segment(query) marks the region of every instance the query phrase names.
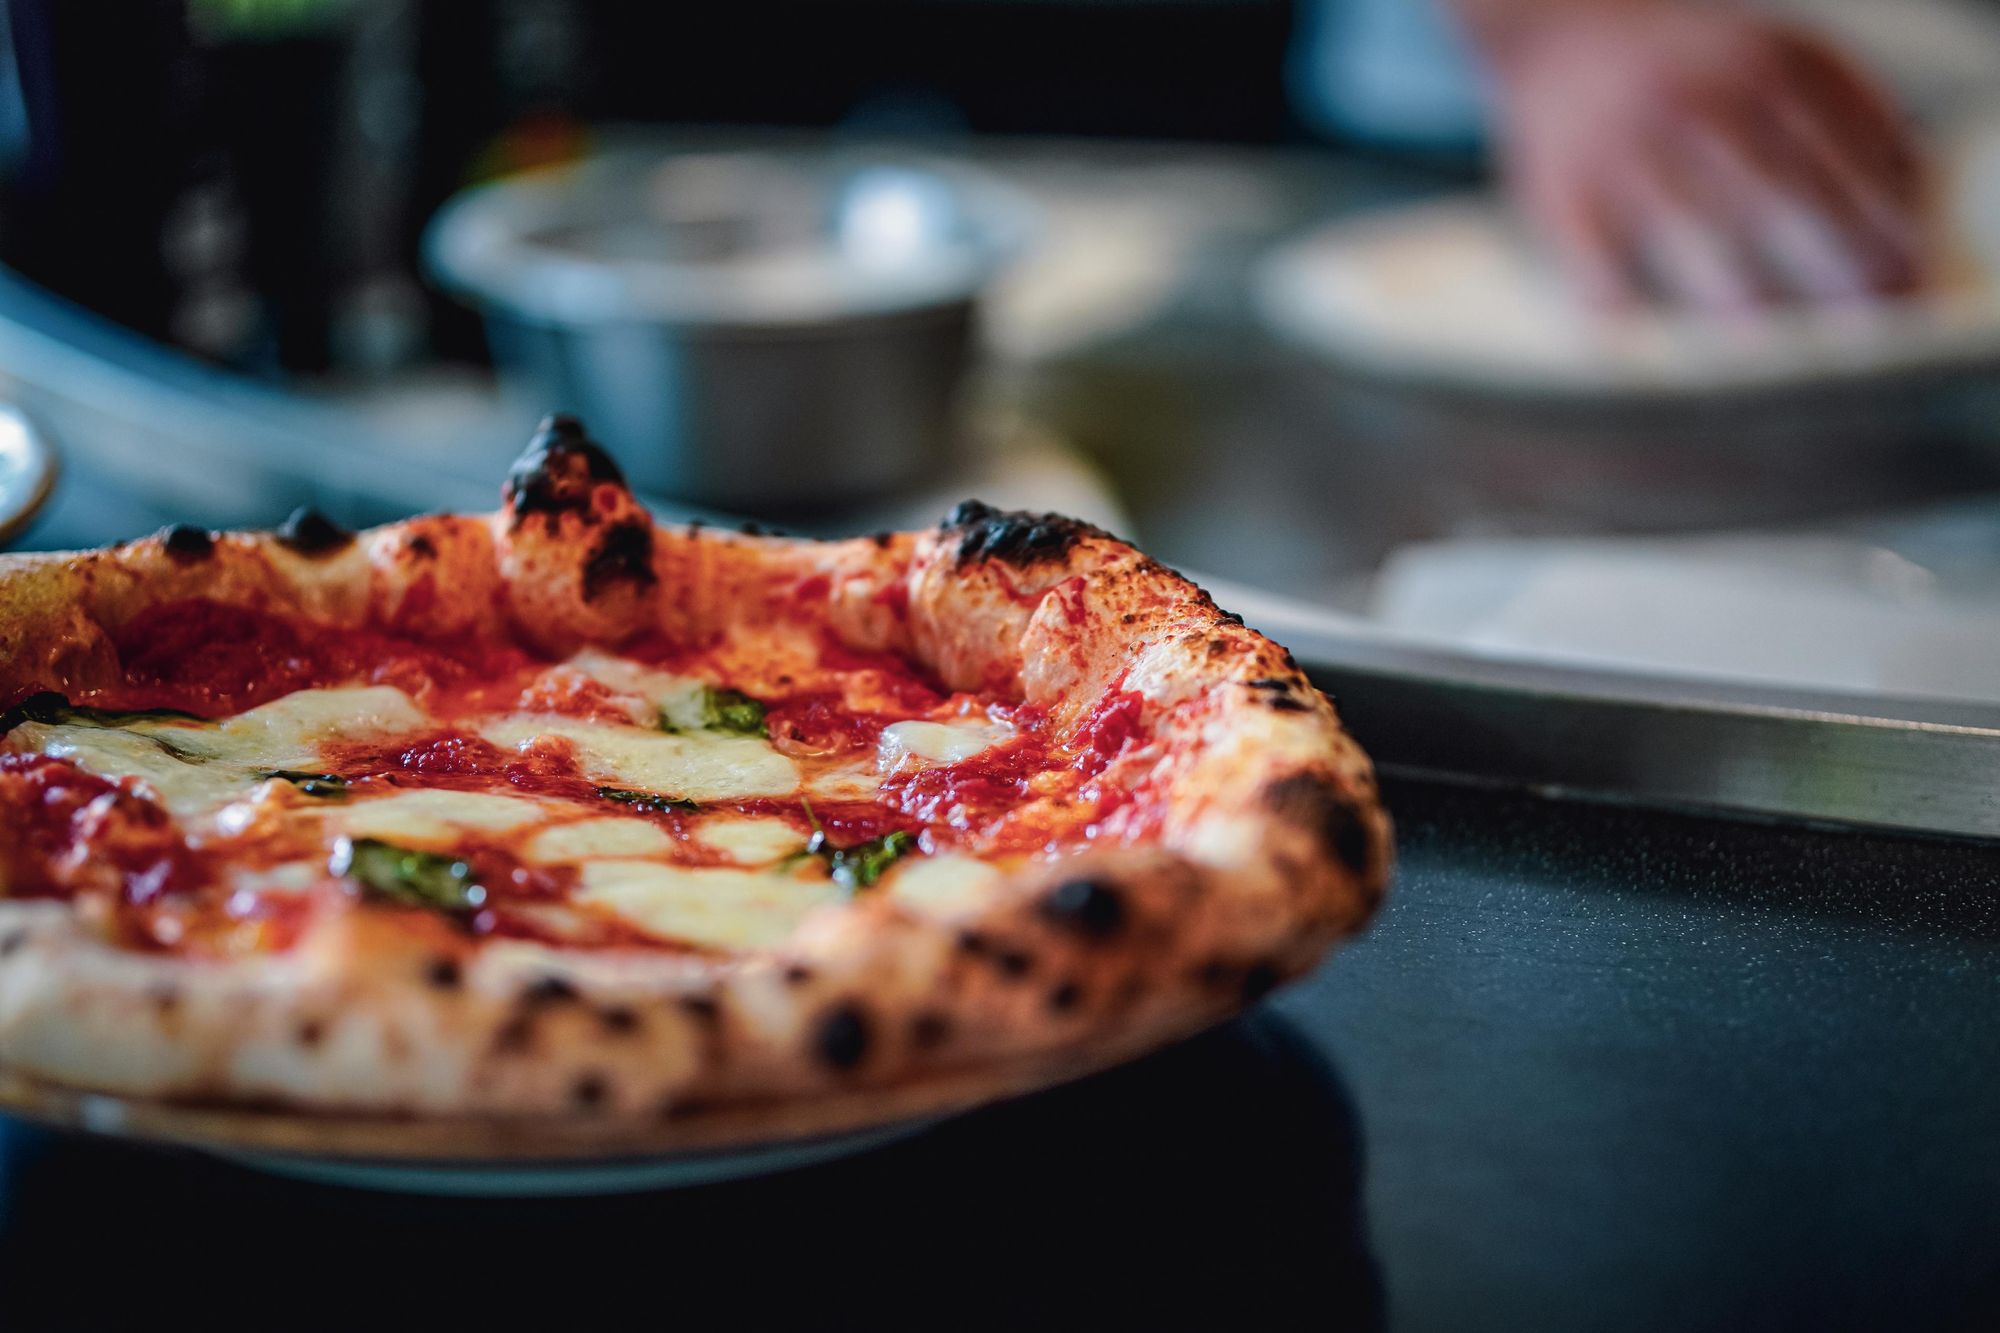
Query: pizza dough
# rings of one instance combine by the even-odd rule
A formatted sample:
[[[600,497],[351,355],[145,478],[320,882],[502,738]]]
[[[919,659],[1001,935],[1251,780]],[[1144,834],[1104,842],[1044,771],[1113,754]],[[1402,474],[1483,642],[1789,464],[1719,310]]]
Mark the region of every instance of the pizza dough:
[[[146,1100],[367,1117],[492,1117],[625,1126],[700,1119],[810,1127],[921,1109],[930,1087],[962,1104],[968,1079],[1013,1089],[1159,1043],[1217,1020],[1306,969],[1372,913],[1387,875],[1387,827],[1366,761],[1289,657],[1176,575],[1099,530],[1062,518],[961,505],[938,529],[827,543],[654,524],[575,421],[552,418],[512,474],[497,515],[433,515],[354,535],[307,514],[270,533],[217,534],[183,527],[111,550],[0,559],[0,1079]]]

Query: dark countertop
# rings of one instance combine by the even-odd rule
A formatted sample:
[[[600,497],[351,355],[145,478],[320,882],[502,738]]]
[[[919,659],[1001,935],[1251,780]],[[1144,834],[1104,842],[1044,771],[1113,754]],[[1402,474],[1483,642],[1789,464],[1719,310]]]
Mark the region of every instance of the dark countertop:
[[[1339,1327],[1450,1328],[1991,1327],[2000,1314],[2000,864],[1990,848],[1768,828],[1425,785],[1392,785],[1404,856],[1389,909],[1366,938],[1250,1018],[1138,1065],[950,1123],[896,1146],[786,1175],[672,1193],[562,1202],[456,1202],[293,1184],[197,1157],[0,1129],[0,1280],[10,1328],[134,1326],[174,1309],[215,1326],[584,1323],[595,1317],[801,1327]]]

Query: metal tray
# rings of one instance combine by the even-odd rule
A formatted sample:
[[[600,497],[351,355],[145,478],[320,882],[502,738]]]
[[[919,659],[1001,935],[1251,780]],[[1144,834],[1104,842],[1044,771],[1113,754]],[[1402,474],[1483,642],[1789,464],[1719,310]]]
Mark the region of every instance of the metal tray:
[[[2000,706],[1788,689],[1776,686],[1505,659],[1414,641],[1350,616],[1217,580],[1199,579],[1221,603],[1291,650],[1316,683],[1336,698],[1346,723],[1385,770],[1427,776],[1448,776],[1558,794],[1766,818],[1982,838],[2000,837]]]

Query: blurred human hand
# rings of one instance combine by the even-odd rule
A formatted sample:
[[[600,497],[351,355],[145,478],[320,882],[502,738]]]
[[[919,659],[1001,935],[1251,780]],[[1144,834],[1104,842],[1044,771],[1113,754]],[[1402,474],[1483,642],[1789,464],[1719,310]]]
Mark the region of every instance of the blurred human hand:
[[[1844,54],[1806,30],[1718,5],[1676,0],[1461,0],[1498,76],[1497,127],[1508,188],[1590,298],[1611,306],[1646,299],[1718,310],[1796,300],[1839,301],[1909,291],[1927,276],[1924,236],[1925,163],[1911,130],[1884,92]]]

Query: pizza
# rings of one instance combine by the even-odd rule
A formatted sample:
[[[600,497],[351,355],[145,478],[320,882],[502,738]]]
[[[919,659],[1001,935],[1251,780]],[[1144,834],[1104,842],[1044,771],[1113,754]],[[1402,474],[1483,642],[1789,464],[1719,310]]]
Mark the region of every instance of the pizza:
[[[1065,518],[961,505],[935,530],[826,542],[653,521],[576,421],[551,417],[511,472],[495,515],[428,515],[354,534],[303,510],[275,531],[221,534],[184,526],[104,551],[0,557],[0,1070],[14,1086],[156,1103],[326,1117],[675,1124],[781,1106],[809,1129],[819,1106],[864,1119],[987,1086],[1022,1086],[1107,1062],[1210,1025],[1309,968],[1372,913],[1387,878],[1390,839],[1367,760],[1290,657],[1179,576],[1102,531]]]

